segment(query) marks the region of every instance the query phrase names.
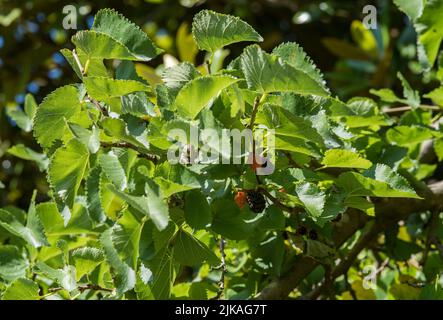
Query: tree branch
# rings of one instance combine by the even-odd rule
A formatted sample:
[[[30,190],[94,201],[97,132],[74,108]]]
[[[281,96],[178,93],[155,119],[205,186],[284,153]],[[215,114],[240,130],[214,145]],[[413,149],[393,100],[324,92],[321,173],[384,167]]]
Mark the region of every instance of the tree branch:
[[[422,186],[418,185],[418,192],[425,200],[413,199],[384,199],[375,204],[376,216],[376,222],[360,243],[355,245],[353,255],[356,255],[365,244],[379,232],[397,222],[406,218],[412,213],[443,208],[443,181],[427,186]],[[314,260],[306,256],[301,256],[295,263],[291,271],[281,278],[274,280],[257,295],[256,299],[270,300],[271,299],[285,299],[295,287],[320,264]],[[366,223],[372,219],[360,212],[355,210],[348,210],[341,221],[333,226],[333,243],[338,248],[358,230],[365,226]],[[352,265],[352,259],[347,258],[335,270],[334,275],[347,269],[350,262]]]

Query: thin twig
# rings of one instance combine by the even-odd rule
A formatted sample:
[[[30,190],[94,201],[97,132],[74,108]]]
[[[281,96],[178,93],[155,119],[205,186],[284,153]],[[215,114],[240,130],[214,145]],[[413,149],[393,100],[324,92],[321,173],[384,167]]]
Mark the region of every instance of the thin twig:
[[[342,275],[348,272],[349,268],[350,268],[360,252],[367,246],[380,231],[380,227],[378,224],[374,223],[367,232],[360,237],[360,238],[344,259],[336,266],[332,272],[331,276],[333,280]],[[311,292],[308,296],[311,299],[317,299],[328,287],[328,282],[326,281],[321,285],[319,286]]]
[[[216,298],[215,296],[215,300],[218,300],[223,296],[225,288],[225,276],[227,272],[226,260],[226,256],[225,249],[226,241],[222,236],[220,239],[219,248],[221,256],[221,265],[217,268],[221,269],[221,274],[220,279],[218,283],[219,288]]]
[[[383,110],[383,112],[388,113],[395,113],[400,112],[409,111],[413,109],[411,106],[401,106],[403,107],[399,107],[391,108]],[[420,109],[440,111],[442,109],[436,106],[424,105],[419,106]]]
[[[140,151],[140,149],[134,145],[130,143],[126,142],[117,142],[113,143],[109,142],[100,142],[101,146],[105,148],[114,148],[112,147],[131,149],[136,151],[140,154],[138,155],[140,158],[144,158],[153,162],[154,163],[158,163],[159,159],[160,160],[159,156],[152,154],[147,153]]]

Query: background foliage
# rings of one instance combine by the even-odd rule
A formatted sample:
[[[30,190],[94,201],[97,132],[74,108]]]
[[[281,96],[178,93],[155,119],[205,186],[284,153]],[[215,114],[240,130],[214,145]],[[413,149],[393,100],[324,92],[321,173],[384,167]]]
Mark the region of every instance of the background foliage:
[[[331,94],[348,103],[343,105],[337,100],[314,101],[289,94],[280,98],[271,94],[266,103],[286,106],[279,116],[283,123],[317,123],[313,130],[280,142],[288,160],[268,182],[268,206],[264,214],[255,217],[246,206],[241,211],[233,200],[236,189],[256,187],[247,168],[244,177],[233,178],[233,183],[224,195],[191,191],[198,183],[192,174],[173,173],[182,180],[168,187],[171,168],[166,165],[153,167],[149,159],[137,160],[137,153],[145,154],[148,145],[139,137],[120,132],[118,119],[106,119],[100,123],[107,134],[126,145],[115,145],[115,140],[105,140],[106,151],[94,158],[99,146],[93,139],[94,129],[86,119],[76,118],[68,125],[78,140],[64,140],[57,150],[51,148],[58,130],[64,125],[61,118],[50,120],[49,115],[63,102],[63,116],[68,119],[81,107],[74,87],[66,86],[47,98],[31,129],[38,102],[59,87],[76,82],[83,76],[68,51],[66,60],[59,50],[74,47],[70,40],[76,31],[61,28],[65,1],[1,1],[0,14],[0,162],[0,205],[1,245],[0,250],[0,274],[3,299],[55,297],[64,298],[167,298],[171,297],[212,298],[219,296],[219,233],[227,239],[227,288],[223,293],[223,298],[280,298],[305,296],[347,299],[392,299],[441,298],[441,226],[439,196],[443,137],[439,124],[441,99],[441,72],[437,55],[441,40],[436,12],[441,13],[441,1],[421,2],[377,1],[379,28],[372,32],[361,27],[363,1],[87,1],[74,3],[80,11],[79,29],[91,29],[94,14],[102,7],[114,8],[138,25],[164,53],[147,62],[135,62],[135,73],[108,60],[105,65],[123,79],[137,79],[138,83],[103,83],[104,79],[84,77],[83,81],[90,97],[111,106],[116,104],[102,88],[120,89],[120,97],[137,90],[141,96],[131,95],[128,107],[139,101],[159,82],[173,76],[162,71],[182,60],[196,65],[195,72],[205,73],[205,53],[197,50],[189,31],[193,17],[205,8],[242,17],[264,38],[261,48],[278,56],[288,65],[307,73],[304,83],[313,80],[310,89],[317,94],[325,91],[320,73],[309,62],[290,59],[298,47],[276,47],[284,42],[296,41],[305,50],[323,73]],[[233,44],[212,58],[211,72],[216,72],[243,53],[240,65],[262,66],[267,56],[256,46],[248,47],[244,53],[245,44]],[[265,82],[285,72],[269,62],[272,72],[255,84],[237,63],[232,66],[234,77],[243,72],[250,90],[268,94],[277,91],[301,92],[299,88],[282,88],[283,83]],[[195,118],[200,110],[182,110],[190,96],[170,80],[168,87],[181,116]],[[367,265],[376,266],[378,288],[369,290],[363,288],[364,270]],[[140,110],[128,110],[127,123],[157,116],[149,104]],[[170,198],[179,203],[169,213],[172,224],[163,215],[153,216],[149,212],[165,212],[161,197],[175,194],[178,187],[183,190]],[[137,180],[136,168],[141,167],[145,175],[158,177],[154,183]],[[286,215],[298,208],[304,210],[303,223]],[[214,80],[215,90],[227,87],[230,77]],[[246,97],[245,119],[250,116],[255,100]],[[218,180],[227,178],[216,170],[210,174],[217,188]],[[268,125],[270,117],[265,109],[256,119]],[[90,73],[103,74],[100,64],[90,63]],[[387,212],[392,214],[388,223],[377,217]],[[200,121],[211,123],[211,115],[202,113]],[[412,200],[376,200],[380,197],[407,198]],[[73,43],[79,48],[90,48],[79,39]],[[332,257],[345,261],[333,269]],[[218,113],[217,118],[225,126],[229,119]],[[243,237],[249,233],[257,235],[258,242]],[[71,176],[64,176],[67,166],[73,171]],[[86,171],[89,176],[83,184],[81,177]],[[48,182],[44,173],[50,162]],[[67,184],[69,194],[60,194]],[[307,140],[315,142],[315,147],[306,144]],[[123,147],[136,145],[135,151]],[[212,220],[211,230],[204,228]],[[286,132],[297,130],[289,126]]]

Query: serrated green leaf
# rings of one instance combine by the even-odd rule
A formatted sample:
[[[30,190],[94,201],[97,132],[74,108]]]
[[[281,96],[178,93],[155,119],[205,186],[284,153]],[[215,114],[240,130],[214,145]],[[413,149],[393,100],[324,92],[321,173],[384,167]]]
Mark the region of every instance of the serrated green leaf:
[[[100,202],[100,181],[101,169],[98,165],[90,171],[86,181],[86,192],[88,207],[88,211],[91,218],[93,222],[98,223],[98,224],[104,221],[106,217]]]
[[[2,296],[2,300],[40,300],[39,291],[40,291],[39,287],[36,283],[31,280],[23,278],[19,278],[9,285],[6,289]]]
[[[431,68],[434,64],[437,58],[439,48],[443,39],[443,21],[441,18],[441,12],[443,12],[443,0],[429,0],[425,2],[425,7],[421,16],[416,20],[415,27],[419,35],[418,38],[419,44],[422,45],[418,48],[419,60],[423,62],[427,68]]]
[[[78,281],[85,275],[89,274],[99,265],[104,261],[104,255],[103,251],[97,248],[89,247],[84,247],[76,249],[72,253],[72,257],[74,264],[76,272],[76,280]]]
[[[182,87],[182,88],[178,93],[174,103],[174,109],[181,115],[192,120],[193,119],[219,95],[221,91],[239,80],[230,76],[224,75],[214,75],[210,76],[206,76],[195,78]]]
[[[26,271],[29,266],[29,262],[25,255],[20,251],[18,247],[10,245],[2,245],[0,248],[0,277],[9,282],[16,280],[17,278],[21,278],[26,276]]]
[[[403,146],[407,147],[409,146],[418,144],[433,137],[432,130],[425,127],[413,126],[397,126],[388,130],[386,134],[386,138],[393,144],[395,144],[399,146]]]
[[[7,150],[7,153],[14,156],[25,160],[32,161],[36,162],[40,170],[42,171],[46,170],[49,164],[49,160],[45,154],[39,153],[27,147],[22,144],[19,144],[14,146]]]
[[[156,167],[155,175],[154,181],[160,186],[163,193],[165,197],[169,197],[174,194],[190,190],[195,189],[201,188],[201,185],[196,174],[195,173],[180,165],[172,165],[168,162],[164,162],[164,163]]]
[[[323,96],[327,96],[328,92],[325,88],[303,71],[296,69],[283,61],[278,56],[266,53],[257,45],[253,45],[246,48],[240,57],[241,63],[241,68],[245,76],[249,88],[262,93],[285,92],[287,91],[302,94],[309,94]]]
[[[432,91],[425,95],[424,96],[425,98],[429,98],[430,99],[436,104],[441,107],[443,107],[443,87],[440,87]]]
[[[77,139],[72,139],[66,146],[59,149],[53,155],[48,171],[48,178],[58,200],[60,200],[70,208],[74,205],[74,200],[88,165],[89,153],[86,147]]]
[[[154,105],[147,97],[146,93],[142,92],[136,92],[136,93],[123,96],[121,101],[122,105],[122,114],[130,114],[138,117],[155,116],[157,115],[154,109]]]
[[[421,199],[410,186],[406,180],[387,166],[382,164],[378,164],[367,171],[363,175],[353,172],[346,172],[341,174],[336,183],[348,193],[348,196],[362,196],[385,197],[391,197],[395,198],[397,197]]]
[[[32,118],[30,118],[19,106],[15,106],[13,107],[8,107],[6,110],[7,115],[16,123],[19,128],[26,132],[30,132],[32,129],[33,125]]]
[[[326,194],[318,188],[318,186],[312,183],[308,182],[303,182],[305,183],[300,183],[296,185],[296,192],[298,197],[303,204],[307,211],[307,212],[312,218],[315,222],[323,213],[326,201]]]
[[[192,33],[199,48],[210,52],[214,52],[229,44],[246,41],[260,42],[264,40],[250,25],[238,18],[233,16],[218,13],[208,10],[202,10],[196,15],[194,17],[192,25]]]
[[[135,271],[120,259],[119,255],[112,242],[112,229],[109,229],[102,233],[100,238],[100,242],[101,242],[105,252],[106,259],[111,267],[114,269],[115,275],[114,281],[116,286],[118,296],[121,295],[127,291],[133,289],[135,285],[136,281],[136,276]]]
[[[414,109],[419,107],[421,103],[419,92],[412,89],[409,83],[403,75],[399,72],[398,75],[397,75],[401,82],[403,87],[403,94],[405,98],[405,102],[409,105]]]
[[[349,150],[335,149],[331,149],[326,151],[322,163],[325,167],[348,168],[367,169],[373,165],[370,160],[365,159],[358,154],[354,152]]]
[[[108,77],[109,75],[107,70],[103,62],[103,58],[92,58],[87,56],[81,49],[77,49],[76,52],[77,55],[83,68],[87,67],[86,72],[87,76],[104,77]],[[60,50],[60,51],[66,59],[80,79],[83,79],[84,75],[82,74],[71,50],[65,49]]]
[[[229,239],[236,240],[241,240],[246,239],[251,236],[251,232],[255,225],[252,221],[254,220],[255,214],[246,214],[240,213],[240,209],[235,202],[224,199],[217,199],[211,203],[211,207],[214,217],[210,228],[215,232]]]
[[[275,48],[272,53],[281,58],[284,62],[298,70],[304,71],[308,75],[313,79],[317,81],[320,85],[325,86],[325,82],[322,74],[311,59],[297,43],[291,42],[289,43],[284,43]]]
[[[139,245],[141,233],[144,223],[137,220],[135,216],[128,210],[126,210],[113,227],[112,230],[112,240],[115,248],[119,252],[122,259],[130,266],[136,270],[137,265],[137,261],[139,254]]]
[[[87,91],[90,96],[95,99],[101,101],[106,101],[112,98],[118,98],[131,93],[138,92],[150,92],[151,89],[146,85],[138,81],[132,80],[125,80],[115,79],[104,77],[85,77],[83,81],[85,85]]]
[[[57,206],[54,202],[40,203],[36,207],[36,212],[44,227],[45,233],[48,237],[58,237],[64,235],[86,234],[91,233],[91,222],[84,207],[79,203],[75,204],[69,221],[66,225],[62,216],[59,212]]]
[[[100,147],[100,141],[99,136],[100,132],[98,128],[94,125],[91,130],[86,129],[78,124],[72,123],[67,123],[68,127],[74,136],[76,138],[86,146],[91,154],[97,153]]]
[[[43,262],[37,262],[34,268],[34,272],[43,275],[48,278],[55,281],[58,284],[64,289],[70,292],[75,290],[77,288],[75,267],[70,265],[66,266],[62,269],[56,269],[49,266]]]
[[[142,132],[133,130],[121,119],[105,118],[102,122],[103,129],[107,135],[124,142],[127,142],[143,149],[149,148],[149,145],[147,137],[147,131],[143,130]]]
[[[121,191],[126,190],[128,183],[125,171],[120,162],[118,155],[111,150],[107,153],[99,155],[99,162],[102,169],[104,173],[111,182]]]
[[[146,185],[146,196],[135,196],[122,192],[116,188],[112,184],[107,186],[109,190],[125,201],[132,207],[151,218],[159,230],[163,230],[168,224],[169,214],[169,210],[167,205],[162,196],[161,192],[158,186],[153,182],[148,182]]]
[[[110,9],[104,9],[99,11],[95,17],[93,26],[90,31],[79,31],[72,39],[73,43],[91,58],[115,59],[148,61],[155,57],[162,52],[139,27],[132,23],[115,11]]]
[[[45,234],[33,207],[35,205],[31,205],[29,210],[28,215],[26,226],[20,221],[18,219],[12,212],[0,209],[0,226],[1,226],[10,233],[23,239],[31,245],[37,248],[48,244]]]
[[[423,0],[394,0],[394,2],[398,7],[401,11],[402,11],[407,15],[408,15],[411,20],[411,21],[415,21],[418,17],[420,17],[423,11],[424,5]]]
[[[219,264],[219,260],[215,254],[204,244],[186,231],[180,230],[176,235],[174,239],[174,244],[173,255],[175,260],[179,263],[183,265],[194,266],[206,262],[211,265],[215,266]]]
[[[41,146],[46,147],[50,147],[54,141],[62,137],[65,129],[65,121],[68,120],[81,110],[81,104],[79,98],[79,94],[78,90],[75,86],[69,85],[57,89],[46,97],[37,109],[37,110],[34,120],[34,135]]]
[[[191,63],[187,62],[183,62],[175,66],[165,69],[162,75],[162,79],[165,84],[171,91],[175,96],[183,86],[190,81],[196,78],[201,76],[197,69]]]
[[[197,191],[191,191],[186,194],[185,201],[185,205],[184,210],[186,222],[194,229],[202,229],[206,227],[212,220],[212,215],[210,207],[205,196],[201,192]]]

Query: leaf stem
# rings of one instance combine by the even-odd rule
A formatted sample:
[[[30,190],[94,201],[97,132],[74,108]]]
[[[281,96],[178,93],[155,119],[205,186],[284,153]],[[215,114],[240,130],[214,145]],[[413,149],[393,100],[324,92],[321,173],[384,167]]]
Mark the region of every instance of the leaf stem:
[[[113,142],[115,143],[109,142],[100,142],[101,146],[105,148],[111,148],[113,147],[118,148],[122,148],[131,149],[138,152],[139,153],[139,157],[144,158],[151,161],[155,164],[159,162],[159,156],[152,154],[141,152],[139,148],[132,144],[127,142]]]
[[[79,69],[82,76],[82,77],[86,76],[87,70],[88,66],[89,68],[89,58],[87,61],[86,66],[87,68],[84,68],[77,54],[75,49],[72,50],[73,57]],[[101,106],[99,102],[93,99],[87,94],[88,95],[86,95],[90,102],[92,102],[96,107],[102,114],[104,116],[109,116],[109,112],[108,111],[105,107]]]

